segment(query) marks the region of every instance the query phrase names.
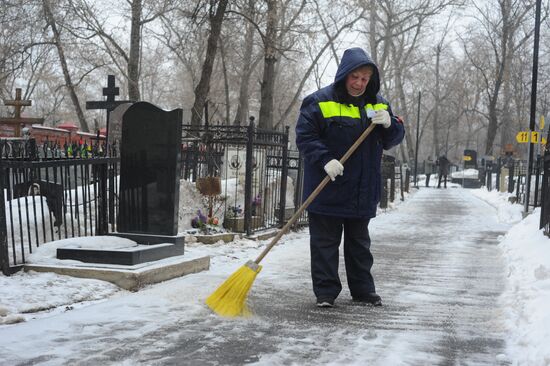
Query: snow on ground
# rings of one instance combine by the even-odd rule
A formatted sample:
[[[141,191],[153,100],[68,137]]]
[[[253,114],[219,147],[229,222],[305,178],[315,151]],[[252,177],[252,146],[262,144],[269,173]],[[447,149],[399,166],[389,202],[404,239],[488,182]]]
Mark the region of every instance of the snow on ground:
[[[550,365],[550,348],[546,345],[550,336],[550,313],[547,308],[550,301],[550,240],[538,228],[540,217],[539,209],[522,220],[522,207],[508,202],[509,195],[483,189],[469,191],[495,208],[499,221],[507,223],[516,223],[501,240],[500,245],[508,267],[508,282],[505,291],[501,297],[510,334],[507,345],[509,355],[513,365]],[[90,304],[105,301],[126,306],[125,298],[132,298],[138,295],[122,290],[111,284],[103,281],[75,278],[48,273],[30,273],[16,273],[10,277],[0,275],[0,327],[19,327],[18,322],[28,323]],[[187,253],[193,256],[211,255],[211,270],[193,278],[194,284],[190,286],[177,286],[181,292],[173,295],[185,300],[191,314],[204,310],[201,300],[223,280],[247,260],[253,258],[268,241],[254,241],[237,237],[231,244],[216,244],[207,246],[200,243],[187,244]],[[98,245],[106,245],[101,238],[80,238],[63,240],[45,245],[31,257],[31,261],[39,262],[52,257],[56,247],[67,245],[78,245],[79,239],[87,244],[96,241]],[[284,236],[285,255],[291,258],[294,252],[308,251],[306,245],[296,245],[307,240],[307,230]],[[178,279],[161,284],[149,286],[139,293],[150,293],[171,291],[174,283],[178,284],[185,279]],[[261,275],[268,280],[275,275],[266,267]],[[128,321],[140,315],[138,308],[132,308],[133,314],[128,314]],[[96,314],[92,312],[86,315],[91,320]],[[112,316],[122,316],[122,310]],[[390,210],[378,214],[392,214]],[[188,298],[197,298],[191,303]],[[276,258],[268,257],[267,262]],[[432,187],[435,180],[430,180]]]
[[[550,337],[550,313],[549,309],[550,299],[550,239],[544,235],[542,230],[538,230],[540,219],[540,208],[537,208],[534,212],[512,228],[505,236],[500,244],[508,264],[509,279],[506,290],[502,297],[506,312],[505,316],[511,333],[508,343],[509,349],[518,365],[550,365],[550,349],[548,341]]]
[[[508,266],[508,280],[505,292],[501,297],[506,312],[505,317],[510,333],[508,341],[508,348],[515,365],[550,365],[550,348],[547,343],[550,338],[550,313],[547,308],[550,301],[550,239],[543,234],[543,230],[539,230],[540,216],[540,208],[535,209],[533,213],[521,221],[523,206],[518,204],[511,204],[507,199],[515,195],[508,193],[501,193],[494,190],[489,192],[484,188],[471,191],[474,195],[495,207],[499,218],[503,222],[516,223],[501,240],[499,245],[502,250]]]
[[[505,223],[518,223],[522,218],[523,206],[518,204],[511,204],[508,198],[515,197],[515,195],[510,193],[503,193],[496,190],[488,191],[484,186],[483,188],[471,190],[472,194],[488,203],[496,209],[499,221]]]

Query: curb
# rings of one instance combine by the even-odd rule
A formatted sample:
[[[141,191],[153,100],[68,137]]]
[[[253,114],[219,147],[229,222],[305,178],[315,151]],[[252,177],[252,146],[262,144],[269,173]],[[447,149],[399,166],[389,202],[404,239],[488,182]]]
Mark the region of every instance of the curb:
[[[173,257],[165,261],[151,262],[143,266],[128,269],[120,268],[98,267],[75,265],[71,266],[28,264],[24,265],[24,271],[49,272],[81,278],[89,278],[101,280],[113,283],[122,288],[131,291],[136,291],[142,288],[146,285],[162,282],[171,279],[189,274],[200,272],[209,269],[210,263],[210,256],[191,259],[180,257]],[[180,259],[175,262],[176,258]]]

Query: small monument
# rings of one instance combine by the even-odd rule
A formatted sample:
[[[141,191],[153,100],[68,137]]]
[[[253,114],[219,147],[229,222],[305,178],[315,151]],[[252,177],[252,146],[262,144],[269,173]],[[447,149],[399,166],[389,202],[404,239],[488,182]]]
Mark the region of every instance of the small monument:
[[[57,259],[75,259],[85,262],[132,265],[184,254],[184,236],[178,236],[179,184],[180,169],[182,110],[164,111],[149,103],[139,102],[129,107],[122,117],[122,139],[120,155],[120,181],[117,232],[108,234],[130,239],[136,242],[139,246],[115,250],[103,250],[95,248],[57,248]]]
[[[119,206],[117,235],[127,237],[143,244],[165,243],[167,242],[183,244],[183,237],[178,237],[179,183],[181,144],[181,131],[183,111],[178,109],[166,112],[147,102],[138,102],[129,107],[123,117],[122,130]]]
[[[32,106],[32,100],[22,100],[21,92],[21,88],[16,88],[16,95],[15,100],[4,100],[4,104],[7,106],[13,106],[15,109],[15,114],[13,118],[0,118],[0,125],[14,125],[14,137],[21,137],[21,129],[22,125],[29,124],[43,124],[44,120],[43,118],[31,118],[21,117],[21,108],[24,106]]]

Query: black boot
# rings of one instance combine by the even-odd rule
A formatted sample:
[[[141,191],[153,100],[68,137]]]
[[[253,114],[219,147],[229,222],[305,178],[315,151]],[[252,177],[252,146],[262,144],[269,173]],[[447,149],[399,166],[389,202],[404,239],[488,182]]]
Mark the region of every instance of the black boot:
[[[359,302],[369,305],[376,306],[382,306],[382,303],[381,298],[378,294],[374,293],[367,293],[367,294],[360,297],[354,297],[352,301]]]

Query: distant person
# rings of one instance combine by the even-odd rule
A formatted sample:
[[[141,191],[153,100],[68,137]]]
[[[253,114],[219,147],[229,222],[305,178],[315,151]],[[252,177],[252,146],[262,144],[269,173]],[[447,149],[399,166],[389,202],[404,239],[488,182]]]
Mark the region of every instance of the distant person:
[[[443,177],[444,180],[444,188],[447,188],[446,184],[447,182],[447,178],[449,171],[450,162],[445,155],[443,155],[438,158],[438,176],[439,174],[438,180],[438,184],[437,188],[441,188],[441,183]]]

